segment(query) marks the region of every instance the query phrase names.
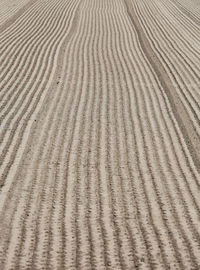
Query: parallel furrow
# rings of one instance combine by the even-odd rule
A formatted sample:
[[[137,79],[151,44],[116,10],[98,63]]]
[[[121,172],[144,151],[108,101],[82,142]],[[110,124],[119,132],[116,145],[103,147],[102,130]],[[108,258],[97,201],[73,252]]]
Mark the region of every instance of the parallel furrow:
[[[199,199],[200,181],[200,107],[199,103],[200,67],[200,13],[197,0],[159,0],[155,1],[133,0],[44,0],[0,0],[0,229],[0,269],[95,269],[99,270],[144,269],[200,269],[200,203]]]

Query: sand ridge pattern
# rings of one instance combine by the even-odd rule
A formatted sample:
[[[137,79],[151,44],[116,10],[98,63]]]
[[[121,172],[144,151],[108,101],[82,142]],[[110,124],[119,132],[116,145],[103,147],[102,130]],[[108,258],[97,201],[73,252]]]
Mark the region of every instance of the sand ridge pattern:
[[[0,270],[45,269],[114,269],[173,269],[200,269],[200,106],[200,10],[196,0],[92,0],[0,0]]]

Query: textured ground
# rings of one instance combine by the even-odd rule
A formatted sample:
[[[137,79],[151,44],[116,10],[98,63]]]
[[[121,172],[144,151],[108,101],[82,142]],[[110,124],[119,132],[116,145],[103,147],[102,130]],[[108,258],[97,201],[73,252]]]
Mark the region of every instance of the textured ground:
[[[200,269],[200,4],[198,0],[32,0],[0,0],[0,270],[47,269],[87,269],[129,269],[166,269],[195,270]]]

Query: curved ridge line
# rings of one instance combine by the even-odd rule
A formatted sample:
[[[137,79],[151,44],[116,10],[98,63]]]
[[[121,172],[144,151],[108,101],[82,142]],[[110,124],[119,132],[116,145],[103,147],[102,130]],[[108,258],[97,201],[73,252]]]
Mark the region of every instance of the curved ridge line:
[[[137,33],[140,44],[150,64],[154,70],[157,75],[157,79],[158,79],[170,103],[173,114],[179,126],[184,137],[186,143],[188,147],[194,163],[199,173],[200,171],[200,157],[198,153],[200,153],[200,148],[199,139],[191,123],[191,120],[182,103],[177,93],[175,88],[172,83],[170,78],[163,66],[163,65],[157,56],[154,52],[150,43],[144,32],[138,19],[134,11],[130,0],[124,0],[125,6],[127,10],[127,13]]]
[[[49,92],[47,92],[37,114],[36,118],[43,112],[44,108],[44,107],[48,106],[48,103],[50,95],[53,90],[53,85],[54,87],[56,79],[58,75],[59,74],[60,74],[62,68],[62,64],[59,64],[63,62],[62,56],[63,52],[65,49],[66,45],[69,41],[75,32],[78,24],[78,16],[80,9],[80,1],[76,7],[76,10],[74,11],[74,15],[73,19],[71,23],[70,29],[67,35],[63,40],[60,49],[56,63],[57,67],[57,71],[55,71],[54,76],[52,80],[52,82],[49,88]],[[21,155],[19,164],[19,168],[25,157],[28,147],[28,143],[32,138],[31,134],[35,127],[35,123],[33,122],[30,128],[27,141],[26,140],[26,145],[22,154]],[[3,181],[0,185],[0,194],[1,192],[6,180],[6,177],[8,177],[11,167],[17,155],[17,153],[16,152],[14,159],[13,159],[11,165],[10,162],[7,166],[6,171],[6,175],[1,180],[3,179]],[[14,173],[16,176],[19,172],[18,168]],[[23,134],[21,138],[21,140],[24,135],[24,131],[23,129]],[[13,185],[12,182],[11,185]]]
[[[178,9],[186,16],[191,19],[193,23],[194,23],[198,26],[200,26],[200,21],[198,17],[193,13],[185,7],[181,5],[178,1],[170,0],[177,8]]]
[[[7,28],[13,24],[23,13],[35,3],[39,0],[30,0],[28,3],[23,6],[15,13],[14,14],[11,18],[7,19],[2,25],[1,27],[0,25],[0,33],[4,31]]]

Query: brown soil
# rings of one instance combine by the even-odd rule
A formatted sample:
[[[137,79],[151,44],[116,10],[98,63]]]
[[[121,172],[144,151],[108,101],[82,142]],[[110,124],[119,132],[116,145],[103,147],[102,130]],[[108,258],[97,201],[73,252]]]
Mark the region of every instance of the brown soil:
[[[0,5],[0,270],[23,269],[98,269],[129,269],[181,269],[200,269],[200,94],[200,9],[196,0],[92,0],[1,0]]]

